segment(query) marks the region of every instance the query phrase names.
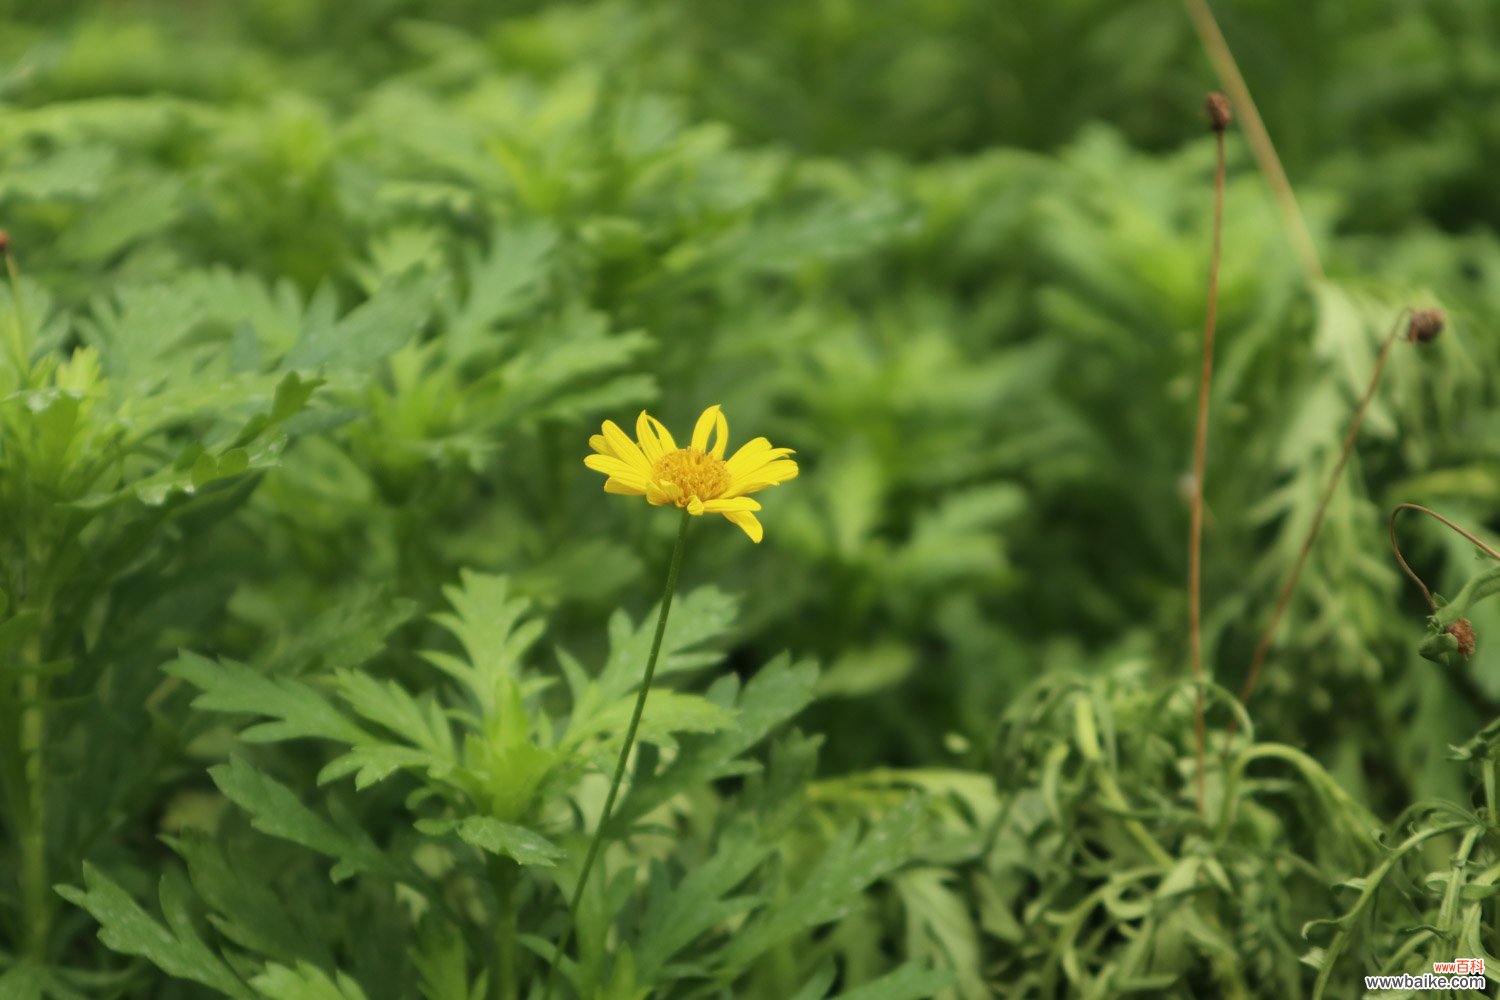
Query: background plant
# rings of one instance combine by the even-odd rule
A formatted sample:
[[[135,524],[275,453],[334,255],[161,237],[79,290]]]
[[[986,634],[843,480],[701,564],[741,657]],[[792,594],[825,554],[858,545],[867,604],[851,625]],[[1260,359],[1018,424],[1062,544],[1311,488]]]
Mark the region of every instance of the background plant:
[[[849,990],[918,958],[951,971],[948,990],[974,997],[1033,975],[1114,990],[1107,964],[1258,990],[1313,989],[1316,969],[1285,970],[1305,920],[1340,918],[1350,899],[1329,887],[1378,866],[1378,843],[1323,855],[1295,840],[1318,823],[1362,828],[1432,797],[1463,805],[1472,790],[1443,748],[1463,744],[1494,715],[1494,605],[1475,607],[1479,650],[1447,673],[1414,655],[1426,610],[1383,552],[1384,512],[1398,501],[1428,502],[1487,535],[1498,503],[1490,318],[1497,315],[1493,121],[1478,113],[1500,78],[1500,20],[1485,1],[1215,4],[1305,208],[1328,277],[1307,282],[1243,146],[1232,136],[1205,538],[1205,651],[1212,675],[1233,691],[1305,529],[1390,315],[1407,304],[1442,304],[1451,324],[1431,353],[1395,355],[1256,696],[1257,735],[1317,762],[1288,771],[1257,757],[1226,809],[1266,829],[1227,828],[1246,865],[1286,894],[1250,927],[1228,916],[1207,865],[1214,834],[1179,814],[1185,501],[1213,151],[1195,111],[1213,79],[1175,4],[744,3],[288,4],[208,9],[156,1],[131,6],[0,4],[0,217],[22,266],[23,319],[3,293],[0,330],[30,339],[9,358],[2,433],[7,808],[0,956],[7,987],[98,995],[203,996],[213,988],[95,937],[94,917],[57,895],[40,965],[22,930],[28,709],[43,707],[48,881],[149,913],[181,943],[192,932],[242,986],[321,995],[422,982],[411,956],[462,953],[463,991],[497,964],[487,920],[501,913],[481,850],[416,820],[516,819],[451,790],[406,807],[406,794],[446,786],[415,764],[361,790],[316,775],[354,745],[315,735],[251,746],[165,664],[189,649],[232,676],[308,685],[349,725],[414,748],[343,697],[346,673],[453,712],[473,697],[419,655],[455,641],[431,619],[466,570],[503,578],[592,677],[610,657],[610,615],[645,620],[669,530],[603,505],[577,456],[582,429],[648,405],[674,423],[716,400],[798,450],[805,476],[767,512],[781,528],[748,555],[737,538],[705,539],[691,573],[733,589],[744,611],[716,640],[719,673],[681,674],[679,692],[701,697],[732,674],[746,691],[783,650],[823,665],[796,723],[822,738],[815,772],[785,728],[747,752],[805,806],[754,877],[766,911],[829,851],[921,790],[921,823],[898,859],[862,872],[860,902],[732,980],[739,991]],[[1084,904],[1107,864],[1049,815],[1030,841],[1014,827],[1045,768],[1011,735],[1023,717],[1039,745],[1069,748],[1052,772],[1093,795],[1101,774],[1061,716],[1022,714],[1064,674],[1091,691],[1094,718],[1124,720],[1099,751],[1140,823],[1199,887],[1099,918],[1131,930],[1187,913],[1266,959],[1228,970],[1212,944],[1178,936],[1174,954],[1077,949],[1072,978],[1038,952],[1041,915]],[[597,975],[610,976],[650,905],[653,860],[675,887],[770,793],[727,775],[671,801],[679,853],[635,834],[608,859],[641,883],[601,910]],[[248,768],[289,790],[304,810],[401,863],[440,852],[464,870],[439,887],[376,871],[325,884],[330,856],[271,829],[210,779]],[[328,918],[287,950],[251,938],[209,871],[217,850],[233,872],[285,870]],[[517,897],[543,928],[516,959],[525,975],[553,938],[546,929],[594,778],[575,773],[522,825],[568,853],[518,875]],[[549,749],[578,707],[541,644],[519,662],[536,746]],[[1471,547],[1413,523],[1407,556],[1445,594],[1471,575]],[[1401,948],[1397,917],[1380,907],[1330,977]],[[1144,847],[1081,790],[1065,809],[1132,862]],[[714,975],[733,976],[723,917],[692,947]],[[458,890],[472,903],[430,937],[422,904]],[[1013,881],[1016,859],[1047,860],[1047,879]],[[1131,728],[1156,704],[1171,706],[1150,739]],[[685,995],[713,977],[670,979]],[[1461,834],[1422,843],[1456,852]]]

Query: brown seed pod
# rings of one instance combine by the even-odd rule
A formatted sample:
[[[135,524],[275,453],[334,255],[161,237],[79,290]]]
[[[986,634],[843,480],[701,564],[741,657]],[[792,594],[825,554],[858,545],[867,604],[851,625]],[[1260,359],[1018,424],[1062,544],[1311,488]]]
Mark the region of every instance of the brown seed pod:
[[[1461,618],[1445,629],[1446,633],[1453,636],[1456,640],[1458,653],[1465,658],[1472,656],[1476,647],[1476,639],[1474,630],[1470,621],[1465,618]]]
[[[1442,310],[1433,308],[1412,311],[1410,320],[1408,338],[1411,343],[1427,343],[1436,339],[1444,328],[1445,316]]]
[[[1205,99],[1204,106],[1205,112],[1210,122],[1212,130],[1220,133],[1226,129],[1232,118],[1229,101],[1224,94],[1216,91],[1208,94]]]
[[[4,229],[0,229],[0,256],[8,255],[10,243],[8,232]]]

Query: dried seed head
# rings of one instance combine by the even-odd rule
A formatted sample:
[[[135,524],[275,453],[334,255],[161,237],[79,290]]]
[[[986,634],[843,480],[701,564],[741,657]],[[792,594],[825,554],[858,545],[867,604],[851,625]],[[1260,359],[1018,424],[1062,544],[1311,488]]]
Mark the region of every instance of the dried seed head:
[[[1222,93],[1216,91],[1208,94],[1204,103],[1205,112],[1211,124],[1211,128],[1216,132],[1223,132],[1231,121],[1231,113],[1229,101]]]
[[[8,255],[10,242],[8,233],[5,229],[0,229],[0,256]]]
[[[1443,330],[1445,319],[1444,313],[1438,308],[1416,310],[1411,314],[1408,336],[1411,343],[1427,343],[1436,339]]]
[[[1456,639],[1458,653],[1465,658],[1472,656],[1476,647],[1475,633],[1471,623],[1467,618],[1461,618],[1445,629],[1446,633],[1451,635]]]

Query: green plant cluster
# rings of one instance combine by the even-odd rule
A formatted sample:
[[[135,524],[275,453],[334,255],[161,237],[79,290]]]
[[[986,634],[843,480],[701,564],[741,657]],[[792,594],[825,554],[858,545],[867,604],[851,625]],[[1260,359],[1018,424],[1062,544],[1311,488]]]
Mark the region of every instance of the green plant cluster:
[[[1428,503],[1485,535],[1499,513],[1500,203],[1492,178],[1500,128],[1481,108],[1500,91],[1500,12],[1486,0],[1215,3],[1295,185],[1322,263],[1309,273],[1246,142],[1231,129],[1205,528],[1206,800],[1201,813],[1186,631],[1187,501],[1216,151],[1197,107],[1215,79],[1182,8],[1153,2],[512,2],[0,3],[0,468],[0,999],[466,1000],[536,998],[555,963],[559,996],[899,1000],[1056,996],[1346,996],[1362,974],[1430,971],[1432,961],[1484,956],[1500,978],[1500,804],[1495,800],[1500,616],[1493,561],[1430,521],[1401,522],[1405,558],[1451,600],[1426,608],[1389,553],[1385,517],[1396,502]],[[710,518],[696,524],[629,776],[578,912],[567,908],[639,687],[675,519],[634,499],[606,496],[583,461],[590,432],[647,408],[675,428],[722,402],[737,444],[760,434],[797,449],[800,478],[763,495],[763,545]],[[1248,710],[1233,695],[1298,553],[1391,323],[1416,304],[1447,310],[1442,338],[1396,347]],[[1470,656],[1447,629],[1462,615],[1480,637]]]

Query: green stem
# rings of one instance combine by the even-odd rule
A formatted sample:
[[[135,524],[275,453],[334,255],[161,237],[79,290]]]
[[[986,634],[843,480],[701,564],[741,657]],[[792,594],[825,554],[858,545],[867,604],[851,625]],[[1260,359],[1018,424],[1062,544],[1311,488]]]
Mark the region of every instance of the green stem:
[[[567,947],[576,929],[578,910],[601,845],[637,733],[656,667],[684,553],[690,515],[684,508],[671,560],[654,635],[643,678],[601,815],[569,904],[570,920],[555,953],[545,984],[543,1000],[550,1000],[557,971],[564,958]]]
[[[24,308],[20,287],[20,278],[14,255],[7,251],[0,255],[4,257],[7,273],[12,295],[12,318],[10,342],[8,346],[17,379],[18,387],[24,387],[29,373],[29,351],[26,341],[26,324]]]
[[[519,993],[518,955],[517,948],[518,922],[516,892],[520,865],[510,858],[493,857],[490,867],[497,898],[498,922],[496,941],[496,995],[499,1000],[517,1000]]]
[[[1350,937],[1352,924],[1373,901],[1384,879],[1400,860],[1422,843],[1435,837],[1451,833],[1466,826],[1462,821],[1426,829],[1414,834],[1387,855],[1365,880],[1359,898],[1340,921],[1342,925],[1325,950],[1323,962],[1313,987],[1312,1000],[1321,1000],[1335,966]]]
[[[1464,882],[1460,875],[1467,864],[1476,842],[1483,831],[1481,827],[1473,827],[1467,831],[1456,854],[1452,857],[1450,878],[1440,907],[1438,925],[1446,934],[1450,934],[1456,939],[1453,926],[1456,918],[1456,912]]]
[[[39,965],[45,964],[50,927],[51,905],[45,843],[45,798],[43,748],[45,730],[43,678],[29,672],[20,682],[21,721],[20,735],[26,802],[20,837],[22,911],[26,934],[25,953],[28,959]],[[32,658],[31,666],[40,665],[40,655]]]

